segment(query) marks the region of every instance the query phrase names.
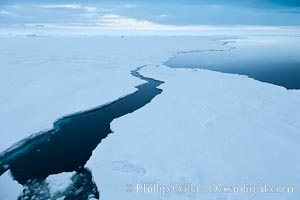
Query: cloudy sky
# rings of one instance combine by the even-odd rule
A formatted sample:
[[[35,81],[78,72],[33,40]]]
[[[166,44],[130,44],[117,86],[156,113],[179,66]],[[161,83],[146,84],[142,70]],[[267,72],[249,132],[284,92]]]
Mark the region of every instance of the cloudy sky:
[[[200,26],[271,26],[300,26],[300,0],[190,0],[153,0],[149,1],[141,0],[83,0],[79,1],[61,0],[0,0],[0,26],[6,26],[29,25],[36,26],[79,26],[90,27],[113,28],[165,29],[170,29],[184,26],[192,29]]]

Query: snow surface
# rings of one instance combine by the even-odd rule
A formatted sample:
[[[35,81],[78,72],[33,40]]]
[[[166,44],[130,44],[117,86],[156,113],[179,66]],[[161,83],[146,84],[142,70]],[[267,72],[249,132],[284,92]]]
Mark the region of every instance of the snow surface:
[[[13,180],[9,173],[10,172],[5,172],[0,178],[0,199],[7,200],[17,199],[17,197],[21,192],[23,188],[22,186],[17,183],[17,182]]]
[[[216,37],[103,37],[73,36],[65,37],[41,37],[9,36],[2,36],[0,38],[0,91],[1,95],[0,102],[0,119],[1,123],[0,130],[0,153],[19,141],[35,133],[46,130],[51,129],[54,121],[64,116],[103,105],[135,91],[134,86],[141,84],[141,80],[130,75],[131,70],[146,64],[160,64],[178,51],[186,51],[203,47],[220,48],[220,42],[210,40]],[[6,173],[0,177],[1,184],[0,193],[0,199],[15,199],[1,191],[8,191],[12,195],[11,188],[16,188],[14,193],[15,198],[21,193],[20,187],[16,187],[14,181],[6,181],[10,178]]]
[[[300,151],[300,91],[287,90],[282,87],[256,81],[245,76],[218,73],[206,70],[182,69],[173,69],[162,66],[142,68],[142,75],[165,81],[160,87],[164,92],[155,98],[151,103],[131,114],[113,121],[112,126],[114,133],[108,136],[94,152],[87,166],[92,169],[93,175],[101,195],[102,199],[150,199],[170,199],[174,200],[195,199],[238,199],[276,199],[280,200],[291,199],[299,199],[300,177],[300,159],[298,155]],[[211,193],[208,187],[212,184],[227,186],[234,186],[246,184],[253,185],[259,184],[270,186],[289,186],[294,188],[293,193],[272,194],[268,193]],[[176,184],[191,184],[200,188],[198,193],[170,193],[163,195],[159,193],[136,193],[136,184],[148,184],[155,183],[170,187]],[[133,185],[133,191],[128,193],[125,189],[127,184]]]
[[[143,82],[130,75],[130,70],[146,64],[150,66],[143,69],[142,74],[165,82],[161,87],[164,91],[142,109],[113,121],[112,126],[114,133],[109,135],[96,149],[87,165],[91,170],[102,199],[170,199],[174,200],[195,199],[292,199],[299,199],[300,159],[298,155],[300,151],[300,114],[299,110],[300,96],[299,91],[287,90],[281,87],[256,81],[246,77],[203,70],[183,69],[172,69],[160,65],[176,52],[198,49],[225,48],[218,42],[206,37],[43,37],[1,36],[0,41],[0,91],[2,95],[0,102],[0,118],[2,122],[0,128],[0,151],[4,150],[20,140],[32,134],[51,128],[54,121],[63,116],[76,112],[89,109],[110,102],[136,90],[134,86]],[[213,194],[207,191],[207,186],[213,183],[222,185],[258,184],[294,186],[294,194]],[[169,186],[179,183],[191,183],[197,186],[203,186],[205,190],[197,193],[171,194],[125,192],[126,184],[141,184],[145,183],[158,183]],[[0,199],[16,199],[23,189],[5,173],[0,178]],[[55,181],[48,180],[50,187],[60,184],[58,180],[67,181],[63,173],[55,177]]]

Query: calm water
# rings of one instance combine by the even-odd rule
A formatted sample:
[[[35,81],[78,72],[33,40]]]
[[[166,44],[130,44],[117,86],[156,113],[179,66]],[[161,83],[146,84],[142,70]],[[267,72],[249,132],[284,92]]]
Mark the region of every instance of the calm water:
[[[292,37],[254,37],[250,39],[238,39],[234,41],[230,41],[224,45],[220,45],[220,51],[211,51],[195,52],[179,54],[165,63],[170,67],[175,68],[199,68],[228,73],[246,75],[260,81],[282,86],[288,89],[300,89],[300,38]]]
[[[137,87],[138,91],[113,102],[107,105],[87,112],[75,114],[71,116],[65,117],[55,122],[54,129],[43,134],[27,142],[19,148],[0,157],[2,169],[2,173],[8,168],[11,172],[13,176],[19,183],[24,184],[30,179],[39,181],[44,180],[48,175],[64,172],[76,171],[81,174],[84,166],[91,156],[92,152],[105,137],[112,132],[110,128],[110,123],[115,119],[139,109],[151,101],[154,97],[163,91],[157,88],[162,82],[141,76],[137,71],[133,71],[132,75],[148,82]],[[4,165],[8,166],[5,170]]]

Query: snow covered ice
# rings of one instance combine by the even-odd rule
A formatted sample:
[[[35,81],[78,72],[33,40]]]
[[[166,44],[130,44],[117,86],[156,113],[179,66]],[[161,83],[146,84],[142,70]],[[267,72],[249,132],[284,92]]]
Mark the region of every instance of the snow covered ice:
[[[300,125],[299,106],[300,100],[299,91],[287,90],[281,87],[256,81],[243,76],[218,73],[206,70],[172,69],[163,66],[143,68],[142,74],[166,82],[159,88],[163,89],[163,93],[154,99],[152,103],[128,116],[114,121],[111,129],[115,132],[101,143],[101,147],[96,150],[88,164],[91,169],[95,169],[93,175],[104,199],[114,199],[121,196],[126,199],[299,199],[299,160],[298,156],[300,139],[299,131]],[[176,184],[192,184],[204,188],[204,192],[179,194],[173,193],[168,194],[141,192],[132,194],[127,192],[124,188],[127,184],[143,184],[157,183],[168,186]],[[257,185],[258,183],[262,185],[275,186],[294,186],[293,194],[243,193],[234,194],[223,192],[210,193],[209,186],[215,184],[220,186]],[[116,161],[118,166],[116,171]]]
[[[181,50],[188,50],[204,44],[216,46],[219,45],[205,38],[197,40],[191,40],[183,38],[130,37],[126,38],[114,37],[39,37],[11,36],[1,35],[1,48],[0,89],[2,96],[0,105],[1,109],[0,118],[2,122],[1,127],[1,133],[6,133],[0,135],[0,150],[3,151],[10,147],[15,148],[19,145],[18,142],[27,137],[32,137],[41,131],[51,129],[54,121],[61,117],[105,104],[135,91],[134,86],[144,83],[141,80],[130,75],[130,71],[145,64],[158,64],[168,59],[169,56]],[[8,184],[8,173],[0,177],[1,190],[11,192],[1,194],[4,199],[14,199],[21,192],[21,188],[16,183]],[[13,193],[12,188],[16,189]]]
[[[299,199],[300,161],[298,157],[300,145],[300,94],[298,90],[287,90],[282,87],[257,81],[249,77],[197,69],[172,69],[162,64],[177,52],[199,49],[224,49],[223,42],[210,37],[49,37],[1,36],[0,73],[0,91],[3,96],[0,100],[1,120],[0,150],[3,151],[17,142],[35,133],[52,128],[53,122],[58,118],[105,104],[135,91],[134,86],[144,83],[140,80],[130,75],[131,70],[143,65],[148,65],[141,70],[141,75],[166,82],[159,87],[164,91],[141,109],[113,121],[111,128],[113,132],[97,147],[87,165],[91,172],[100,194],[100,199],[199,199]],[[291,186],[295,190],[291,193],[274,194],[266,193],[239,193],[211,192],[208,187],[213,184],[221,186],[254,185],[259,184],[271,186]],[[143,184],[149,185],[155,183],[169,187],[178,184],[198,186],[201,191],[181,193],[137,192],[135,186]],[[12,180],[7,172],[0,177],[0,199],[15,199],[22,193],[22,187]],[[48,177],[47,181],[51,195],[69,186],[72,173],[64,173]]]

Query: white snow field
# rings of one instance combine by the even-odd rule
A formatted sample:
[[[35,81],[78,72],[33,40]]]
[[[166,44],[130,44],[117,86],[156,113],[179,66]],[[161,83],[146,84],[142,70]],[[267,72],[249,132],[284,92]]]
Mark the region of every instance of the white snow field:
[[[63,116],[95,107],[110,102],[136,90],[134,86],[143,82],[129,74],[131,70],[143,65],[149,65],[142,69],[142,74],[165,82],[160,88],[164,91],[149,104],[130,114],[113,121],[111,128],[115,132],[102,141],[87,164],[92,173],[100,194],[100,198],[105,200],[118,199],[142,200],[147,199],[166,199],[179,200],[192,199],[223,200],[259,199],[298,200],[300,196],[300,159],[298,155],[300,151],[300,92],[261,82],[242,76],[202,70],[186,69],[171,69],[161,64],[177,52],[199,49],[225,49],[221,42],[208,37],[40,37],[0,36],[0,90],[2,98],[0,100],[0,142],[0,151],[3,151],[20,140],[40,131],[50,129],[54,121]],[[243,184],[254,186],[258,184],[269,187],[290,187],[294,191],[287,193],[238,192],[232,193],[225,186],[243,186]],[[23,189],[5,173],[0,178],[0,199],[16,199]],[[159,184],[165,188],[170,187],[170,192],[163,194],[158,190],[150,192],[136,189],[142,185]],[[179,193],[177,184],[189,184],[199,188],[198,192]],[[55,180],[50,188],[58,189],[60,174],[47,180],[49,184]],[[224,191],[214,192],[213,184],[224,187]],[[62,173],[63,185],[68,182]],[[172,191],[174,185],[176,191]]]
[[[152,67],[142,68],[142,74],[166,82],[160,87],[164,92],[155,98],[152,102],[134,113],[113,121],[112,126],[114,133],[108,136],[94,152],[87,166],[92,169],[102,199],[155,199],[170,199],[174,200],[195,199],[238,199],[276,199],[280,200],[291,199],[300,199],[300,160],[299,156],[300,148],[300,92],[285,89],[281,87],[261,82],[242,76],[202,70],[184,69],[171,69],[164,66]],[[279,187],[290,186],[290,192],[282,193],[244,192],[234,192],[232,188],[226,189],[226,187],[243,186],[247,187],[259,185],[269,187]],[[163,195],[158,189],[150,191],[140,189],[140,184],[159,184],[171,190]],[[180,193],[177,184],[185,185],[189,184],[199,188],[199,192],[192,192]],[[215,192],[216,186],[224,188],[219,192]],[[132,192],[127,191],[127,184],[131,185]],[[175,185],[175,192],[171,189]]]

